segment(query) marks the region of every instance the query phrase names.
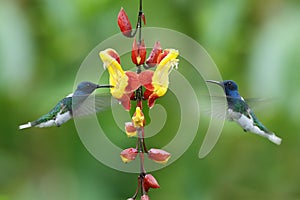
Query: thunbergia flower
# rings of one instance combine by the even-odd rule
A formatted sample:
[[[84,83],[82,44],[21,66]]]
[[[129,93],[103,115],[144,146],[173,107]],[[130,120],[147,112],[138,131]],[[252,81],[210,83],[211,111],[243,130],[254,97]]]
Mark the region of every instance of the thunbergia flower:
[[[104,67],[108,69],[110,76],[110,84],[115,86],[110,89],[112,96],[119,100],[122,104],[125,109],[129,110],[131,106],[130,102],[130,98],[133,92],[141,86],[145,86],[146,90],[144,94],[144,99],[148,99],[148,104],[149,108],[152,108],[154,104],[156,99],[162,96],[167,92],[169,83],[169,74],[173,68],[178,66],[178,58],[179,52],[174,49],[167,49],[158,55],[158,61],[156,71],[146,70],[138,74],[136,72],[128,71],[123,71],[119,61],[120,60],[116,51],[110,48],[99,53],[100,57],[104,63]]]
[[[100,52],[99,55],[103,62],[104,66],[109,72],[110,77],[109,78],[110,84],[114,86],[112,90],[110,90],[111,93],[114,98],[118,99],[126,110],[130,110],[130,98],[132,94],[136,89],[140,87],[140,82],[137,73],[130,71],[123,71],[123,70],[118,59],[120,57],[116,57],[116,55],[118,55],[116,51],[110,48]]]
[[[174,67],[178,68],[178,59],[176,59],[179,54],[178,50],[172,49],[165,49],[158,57],[158,62],[156,70],[154,72],[147,70],[141,73],[140,76],[141,83],[146,89],[145,93],[144,94],[144,99],[148,99],[148,104],[149,108],[152,108],[154,104],[156,99],[162,96],[167,92],[169,83],[169,74]]]
[[[142,9],[142,0],[140,0],[140,8],[138,16],[138,21],[135,30],[133,30],[129,19],[124,9],[122,7],[118,15],[118,25],[123,35],[127,37],[134,38],[131,50],[131,58],[132,62],[135,66],[136,72],[130,71],[124,71],[121,65],[120,57],[116,50],[109,48],[100,52],[99,55],[103,63],[104,68],[108,70],[110,85],[115,86],[109,90],[111,95],[119,101],[125,110],[129,111],[131,108],[131,101],[136,101],[136,106],[130,122],[125,122],[125,131],[127,136],[131,138],[133,137],[137,138],[136,146],[125,149],[120,153],[121,160],[125,163],[132,162],[138,157],[140,161],[140,173],[138,177],[138,185],[135,194],[127,200],[136,200],[140,193],[140,200],[149,200],[148,192],[150,188],[161,188],[154,176],[146,172],[144,165],[144,155],[155,162],[164,164],[170,159],[171,154],[161,149],[156,149],[152,148],[148,151],[145,141],[145,130],[146,122],[143,111],[143,100],[147,100],[148,109],[154,106],[156,99],[165,95],[169,86],[169,74],[173,68],[177,68],[179,60],[176,58],[180,55],[177,49],[167,49],[163,50],[158,40],[155,44],[146,60],[147,51],[144,39],[142,37],[142,22],[146,24],[146,19]],[[142,71],[142,66],[146,70]]]

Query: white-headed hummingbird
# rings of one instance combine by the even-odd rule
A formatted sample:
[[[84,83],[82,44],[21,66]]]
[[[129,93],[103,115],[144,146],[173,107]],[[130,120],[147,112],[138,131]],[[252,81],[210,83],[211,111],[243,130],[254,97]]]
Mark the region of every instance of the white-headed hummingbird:
[[[35,120],[19,126],[19,129],[23,129],[33,127],[38,127],[42,128],[44,127],[59,126],[64,123],[71,119],[76,111],[77,110],[79,110],[84,101],[97,89],[100,88],[110,88],[114,86],[108,85],[100,85],[85,81],[78,84],[76,89],[75,92],[70,94],[57,103],[55,107],[46,114]]]
[[[278,137],[274,133],[269,130],[260,122],[246,102],[243,97],[241,97],[238,91],[238,87],[236,83],[234,81],[230,80],[226,80],[222,82],[210,80],[205,81],[208,82],[216,84],[222,87],[224,90],[226,96],[227,104],[227,119],[233,121],[237,122],[243,129],[245,131],[251,132],[266,138],[272,142],[278,145],[280,145],[282,139]]]

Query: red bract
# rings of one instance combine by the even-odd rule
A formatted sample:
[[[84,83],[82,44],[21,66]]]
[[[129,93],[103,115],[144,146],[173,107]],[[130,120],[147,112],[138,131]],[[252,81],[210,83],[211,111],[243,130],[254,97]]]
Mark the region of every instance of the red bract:
[[[124,163],[127,163],[135,159],[138,153],[137,149],[133,148],[129,148],[124,150],[120,153],[121,158]]]
[[[154,46],[146,62],[146,64],[150,67],[154,67],[158,62],[158,58],[161,53],[162,53],[162,49],[159,41],[157,41]]]
[[[134,39],[132,49],[132,55],[131,53],[132,62],[138,66],[143,64],[145,62],[146,56],[146,49],[145,44],[143,39],[140,44],[138,43],[137,42],[135,38]]]
[[[118,25],[120,29],[123,34],[124,35],[128,37],[130,37],[131,36],[132,28],[130,21],[124,9],[122,7],[120,11],[119,10],[118,19]]]
[[[155,149],[153,148],[148,151],[148,157],[152,160],[158,163],[163,163],[163,164],[167,162],[169,159],[171,155],[169,155],[171,154],[165,151],[160,149]]]
[[[165,50],[159,54],[157,59],[157,63],[160,63],[162,59],[163,59],[168,55],[169,51],[167,50]]]

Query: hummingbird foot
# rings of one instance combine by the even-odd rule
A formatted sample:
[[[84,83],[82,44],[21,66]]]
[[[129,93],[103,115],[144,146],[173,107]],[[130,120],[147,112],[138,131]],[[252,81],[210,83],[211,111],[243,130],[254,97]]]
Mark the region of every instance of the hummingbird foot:
[[[26,123],[28,124],[24,124],[19,126],[19,130],[32,127],[32,126],[31,122]]]

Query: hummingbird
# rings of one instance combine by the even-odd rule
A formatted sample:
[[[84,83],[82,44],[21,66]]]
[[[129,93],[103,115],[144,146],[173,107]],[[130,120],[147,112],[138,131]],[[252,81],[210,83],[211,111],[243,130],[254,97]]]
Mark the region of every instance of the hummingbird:
[[[205,82],[208,82],[216,84],[222,87],[224,90],[226,96],[227,104],[227,112],[226,116],[228,120],[237,122],[243,129],[246,132],[251,132],[266,138],[272,142],[278,145],[280,145],[282,139],[278,137],[261,123],[255,115],[242,96],[241,97],[238,91],[238,86],[234,81],[230,80],[226,80],[222,82],[212,80],[208,80]]]
[[[110,88],[114,86],[108,85],[100,85],[85,81],[78,84],[76,89],[75,92],[68,95],[57,103],[55,107],[46,114],[35,120],[19,126],[19,129],[23,129],[33,127],[38,127],[42,128],[47,127],[56,126],[58,127],[72,118],[77,110],[79,110],[84,101],[97,89],[100,88]]]

